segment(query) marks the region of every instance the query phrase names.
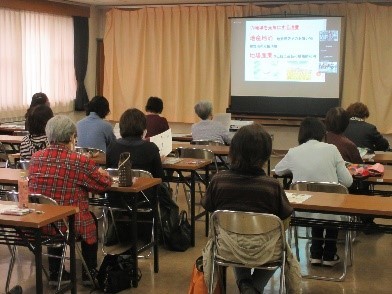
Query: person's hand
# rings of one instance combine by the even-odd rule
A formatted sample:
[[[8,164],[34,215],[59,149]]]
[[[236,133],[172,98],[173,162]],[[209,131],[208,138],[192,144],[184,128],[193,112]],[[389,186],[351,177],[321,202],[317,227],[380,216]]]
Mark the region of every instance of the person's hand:
[[[105,170],[100,167],[98,170],[99,173],[104,176],[109,177],[110,177],[109,173]]]
[[[164,156],[159,157],[161,158],[161,162],[165,162],[164,161],[166,157],[167,156],[162,155]]]

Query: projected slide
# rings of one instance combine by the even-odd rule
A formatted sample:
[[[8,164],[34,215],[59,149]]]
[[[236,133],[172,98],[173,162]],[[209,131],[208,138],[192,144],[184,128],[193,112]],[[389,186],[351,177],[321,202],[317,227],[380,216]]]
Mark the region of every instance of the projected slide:
[[[339,34],[338,30],[327,30],[327,19],[309,19],[305,20],[301,19],[267,20],[263,20],[250,20],[246,21],[244,67],[245,77],[245,81],[298,82],[325,82],[325,73],[337,74],[338,70],[338,58]]]
[[[266,17],[236,18],[231,18],[231,65],[230,112],[286,116],[324,116],[328,109],[339,105],[341,86],[343,34],[341,17],[308,16],[294,17],[264,16]]]

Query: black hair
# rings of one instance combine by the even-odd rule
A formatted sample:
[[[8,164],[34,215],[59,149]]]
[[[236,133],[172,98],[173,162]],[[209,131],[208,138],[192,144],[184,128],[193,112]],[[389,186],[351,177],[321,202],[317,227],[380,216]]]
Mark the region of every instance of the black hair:
[[[143,133],[146,129],[147,125],[146,118],[143,112],[138,109],[134,108],[126,110],[122,115],[121,115],[119,124],[120,132],[120,133],[123,138],[131,136],[142,136]]]
[[[244,126],[239,129],[231,140],[229,155],[231,163],[231,169],[241,172],[248,173],[256,173],[261,171],[263,166],[270,156],[272,151],[272,141],[271,137],[260,124],[253,124],[252,125]]]
[[[88,115],[92,112],[94,112],[101,118],[105,118],[110,111],[109,107],[109,103],[107,99],[105,97],[101,96],[95,96],[87,103],[85,107],[86,111],[86,115]]]
[[[319,141],[321,141],[325,138],[326,130],[324,125],[321,121],[320,119],[312,117],[306,117],[301,123],[298,136],[298,140],[299,144],[303,144],[312,139]]]
[[[326,130],[333,133],[338,134],[342,134],[346,129],[349,123],[350,119],[348,114],[347,111],[340,107],[334,107],[336,108],[332,108],[327,112],[325,120]]]
[[[46,94],[41,92],[37,92],[39,93],[35,93],[32,97],[31,104],[30,103],[30,108],[34,107],[39,105],[46,104],[50,101],[49,100]]]
[[[27,131],[28,130],[31,136],[32,135],[37,135],[35,136],[45,135],[45,128],[48,121],[50,119],[53,117],[53,112],[50,107],[44,104],[34,107],[33,109],[29,115],[28,120],[29,122]]]
[[[145,107],[145,110],[149,112],[160,114],[162,112],[163,108],[163,100],[158,97],[156,97],[152,96],[151,98],[150,96]]]

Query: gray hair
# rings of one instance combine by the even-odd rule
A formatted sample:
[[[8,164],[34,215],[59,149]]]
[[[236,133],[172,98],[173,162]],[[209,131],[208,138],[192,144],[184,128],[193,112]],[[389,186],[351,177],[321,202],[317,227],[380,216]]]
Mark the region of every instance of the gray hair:
[[[74,122],[67,116],[63,115],[56,115],[48,121],[45,130],[47,138],[50,143],[68,143],[71,141],[72,135],[76,134],[76,126]]]
[[[194,108],[195,112],[202,120],[206,120],[212,113],[212,104],[210,101],[204,100],[203,101],[199,101],[195,106]]]

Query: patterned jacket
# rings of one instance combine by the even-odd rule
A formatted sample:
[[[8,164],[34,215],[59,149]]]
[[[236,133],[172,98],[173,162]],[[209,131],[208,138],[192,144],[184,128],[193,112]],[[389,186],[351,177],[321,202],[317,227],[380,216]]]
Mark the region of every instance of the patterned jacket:
[[[89,210],[88,196],[89,192],[98,193],[105,191],[111,186],[111,179],[98,172],[99,167],[95,165],[94,161],[81,154],[75,152],[63,145],[57,144],[53,144],[44,149],[34,153],[30,160],[29,171],[29,193],[38,193],[52,198],[60,205],[79,206],[79,212],[75,217],[75,228],[77,233],[80,237],[89,244],[97,243],[97,229],[93,218]],[[53,228],[49,226],[49,233],[54,233]],[[63,225],[59,222],[59,226],[61,230],[65,229]]]

